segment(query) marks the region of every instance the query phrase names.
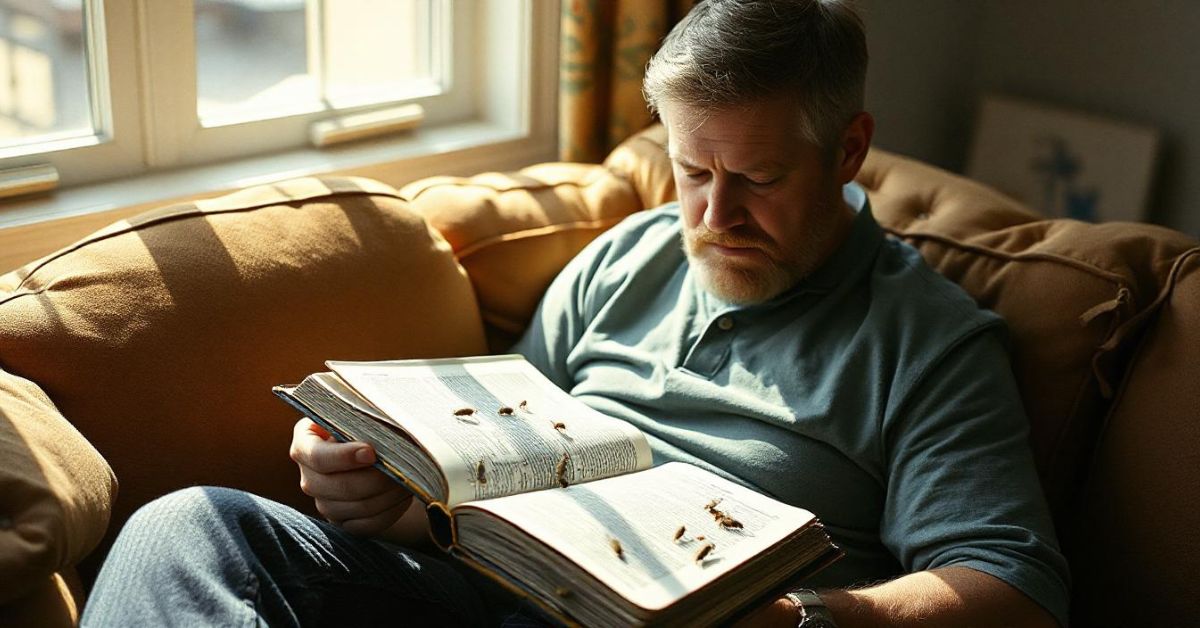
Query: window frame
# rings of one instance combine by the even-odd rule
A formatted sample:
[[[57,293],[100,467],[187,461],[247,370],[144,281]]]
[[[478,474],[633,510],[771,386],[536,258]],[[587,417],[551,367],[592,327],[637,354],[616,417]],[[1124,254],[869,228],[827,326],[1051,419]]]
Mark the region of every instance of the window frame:
[[[0,202],[0,227],[122,207],[308,174],[363,174],[396,185],[430,174],[468,174],[481,169],[504,169],[553,158],[556,153],[558,0],[506,0],[502,1],[444,0],[468,30],[455,32],[456,47],[449,61],[456,70],[450,88],[466,86],[453,106],[428,101],[426,121],[418,131],[328,150],[271,144],[283,126],[306,138],[311,121],[329,117],[329,113],[267,121],[260,134],[269,140],[253,145],[254,156],[237,159],[220,148],[246,141],[229,139],[250,125],[200,128],[195,103],[194,5],[192,0],[84,0],[98,18],[85,23],[97,53],[88,56],[96,77],[96,95],[113,99],[109,113],[93,104],[97,139],[59,150],[0,161],[0,169],[50,162],[59,170],[63,189],[47,197]],[[175,68],[190,59],[191,70],[184,79]],[[126,198],[113,202],[114,191],[119,189]],[[109,68],[138,68],[134,71],[108,72]],[[175,49],[173,57],[163,50],[168,44]],[[378,106],[345,110],[340,113],[368,110]]]
[[[64,182],[109,179],[125,176],[142,170],[143,128],[141,121],[142,102],[137,96],[139,87],[138,75],[134,72],[110,72],[113,67],[135,68],[136,60],[134,43],[136,36],[134,7],[131,0],[84,0],[83,21],[84,44],[88,49],[86,65],[89,82],[89,100],[93,129],[93,135],[26,144],[0,149],[0,168],[4,169],[49,163],[57,169]],[[62,173],[89,172],[87,177],[64,177]]]
[[[457,0],[432,0],[437,25],[448,38],[434,55],[446,60],[447,79],[440,87],[440,93],[388,102],[331,109],[309,109],[270,119],[240,121],[207,127],[197,113],[195,0],[179,0],[152,2],[141,0],[146,25],[143,63],[151,75],[144,86],[156,108],[149,120],[147,164],[150,169],[186,166],[297,148],[307,144],[310,126],[317,121],[413,103],[421,104],[426,112],[424,124],[432,126],[450,124],[471,118],[474,104],[468,81],[455,79],[458,73],[471,73],[475,62],[471,51],[472,37],[462,35],[475,30],[472,2]],[[308,11],[321,10],[322,0],[308,0]]]

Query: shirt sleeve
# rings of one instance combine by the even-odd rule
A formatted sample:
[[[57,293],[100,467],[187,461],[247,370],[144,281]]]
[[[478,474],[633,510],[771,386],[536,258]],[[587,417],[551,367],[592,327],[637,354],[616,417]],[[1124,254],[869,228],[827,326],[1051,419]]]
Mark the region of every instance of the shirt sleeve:
[[[918,380],[892,421],[884,424],[884,453],[889,475],[880,537],[908,572],[955,565],[972,568],[991,575],[1013,586],[1047,609],[1065,626],[1069,601],[1067,563],[1060,552],[1028,443],[1028,424],[1002,340],[1002,328],[990,327],[974,332],[945,352]]]
[[[567,358],[580,341],[591,318],[592,290],[594,286],[594,279],[601,271],[612,248],[612,238],[607,232],[591,242],[565,266],[552,282],[541,300],[527,329],[510,351],[522,355],[560,388],[569,392],[574,384],[567,366]]]
[[[578,253],[555,278],[543,296],[522,338],[511,348],[512,352],[521,354],[562,389],[571,392],[574,382],[568,364],[572,353],[579,346],[589,326],[622,283],[636,268],[643,255],[634,251],[648,233],[656,233],[660,237],[678,237],[673,227],[677,222],[676,203],[659,208],[635,213],[601,234]]]

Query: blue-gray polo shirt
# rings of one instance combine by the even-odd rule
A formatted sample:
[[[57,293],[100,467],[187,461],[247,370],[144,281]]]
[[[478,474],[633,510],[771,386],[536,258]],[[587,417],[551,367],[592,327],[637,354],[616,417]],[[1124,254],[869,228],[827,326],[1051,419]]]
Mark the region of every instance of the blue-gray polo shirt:
[[[1003,579],[1049,610],[1065,625],[1068,605],[1067,564],[1059,551],[1027,442],[1028,426],[1007,357],[1001,318],[979,307],[963,290],[928,267],[914,248],[886,236],[874,220],[862,188],[853,183],[845,188],[846,201],[859,211],[846,241],[821,267],[789,291],[762,305],[731,307],[699,288],[681,247],[681,225],[677,203],[634,215],[596,239],[565,267],[545,295],[524,338],[514,347],[562,388],[601,412],[629,421],[648,436],[656,464],[673,460],[690,462],[816,514],[847,555],[809,583],[817,588],[865,584],[915,571],[953,565],[970,567]]]

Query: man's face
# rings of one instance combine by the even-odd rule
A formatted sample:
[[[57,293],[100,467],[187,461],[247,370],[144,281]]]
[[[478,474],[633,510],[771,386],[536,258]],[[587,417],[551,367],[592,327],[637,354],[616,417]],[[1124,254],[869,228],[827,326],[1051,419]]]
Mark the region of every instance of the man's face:
[[[794,100],[781,96],[711,112],[672,101],[659,107],[668,131],[670,156],[682,210],[685,251],[702,287],[724,301],[741,304],[761,303],[783,292],[809,274],[829,256],[854,213],[843,203],[837,169],[821,151],[803,137],[800,118]]]

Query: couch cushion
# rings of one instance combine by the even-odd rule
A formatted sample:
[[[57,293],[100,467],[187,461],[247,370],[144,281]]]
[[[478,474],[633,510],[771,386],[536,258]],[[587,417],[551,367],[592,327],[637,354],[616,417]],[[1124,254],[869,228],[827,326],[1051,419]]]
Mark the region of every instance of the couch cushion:
[[[93,447],[60,413],[40,389],[28,380],[0,371],[0,463],[0,583],[0,607],[47,588],[54,573],[74,565],[96,546],[105,532],[116,493],[116,481],[107,463]]]
[[[667,135],[665,127],[660,124],[655,124],[630,137],[614,149],[604,162],[605,167],[630,181],[636,190],[644,208],[657,207],[677,199],[671,163],[667,151]]]
[[[603,231],[643,207],[628,179],[599,165],[552,163],[529,167],[512,174],[487,173],[468,178],[436,177],[417,181],[401,189],[400,194],[448,240],[475,287],[493,351],[506,351],[526,326],[546,288],[561,269],[584,246]]]
[[[296,413],[269,392],[273,384],[294,383],[329,359],[357,360],[475,354],[486,349],[471,287],[445,242],[386,185],[362,179],[300,179],[155,211],[112,226],[0,279],[0,366],[38,383],[61,411],[110,462],[123,487],[114,510],[114,530],[139,505],[170,490],[194,484],[238,486],[309,510],[312,503],[299,492],[297,472],[286,454]]]
[[[874,150],[858,179],[868,189],[878,221],[890,232],[916,246],[935,269],[964,287],[980,304],[1003,315],[1011,331],[1014,368],[1031,422],[1031,441],[1045,490],[1062,534],[1070,534],[1065,519],[1076,505],[1090,457],[1113,391],[1125,375],[1128,356],[1147,323],[1151,322],[1173,265],[1199,243],[1177,232],[1151,225],[1122,223],[1090,224],[1069,220],[1046,220],[987,187],[908,159]]]
[[[1194,572],[1200,561],[1200,545],[1195,538],[1200,522],[1197,498],[1200,493],[1200,249],[1178,260],[1169,276],[1156,322],[1146,335],[1129,368],[1129,374],[1117,398],[1098,447],[1078,527],[1088,552],[1081,553],[1074,573],[1077,602],[1071,614],[1080,625],[1110,625],[1118,618],[1137,618],[1133,623],[1148,626],[1181,625],[1200,617],[1200,583]]]
[[[25,628],[70,628],[78,625],[83,603],[86,598],[77,576],[56,573],[34,579],[27,584],[32,588],[30,594],[12,603],[0,605],[0,626],[7,626]]]

